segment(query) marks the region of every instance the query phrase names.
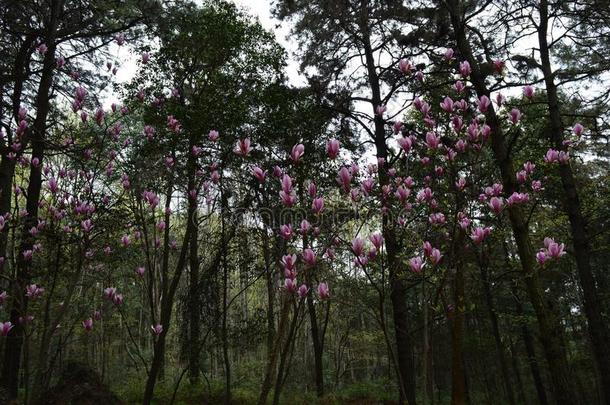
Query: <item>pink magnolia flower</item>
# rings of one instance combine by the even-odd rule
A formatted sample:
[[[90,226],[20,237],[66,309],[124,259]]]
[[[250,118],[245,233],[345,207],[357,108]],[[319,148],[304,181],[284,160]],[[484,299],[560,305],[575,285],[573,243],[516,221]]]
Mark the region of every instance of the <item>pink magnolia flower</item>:
[[[323,300],[327,299],[330,297],[330,293],[329,288],[327,283],[323,282],[322,282],[318,284],[317,292],[320,299]]]
[[[304,154],[304,152],[305,148],[303,144],[298,144],[293,146],[291,151],[290,154],[290,158],[295,164],[298,163],[301,158]]]
[[[584,131],[584,129],[585,129],[583,125],[579,123],[577,123],[573,126],[572,131],[576,136],[580,137]]]
[[[476,243],[474,244],[480,244],[490,235],[491,231],[491,229],[487,227],[483,228],[482,227],[478,227],[473,229],[471,235],[470,234],[471,239]]]
[[[150,54],[147,52],[143,52],[141,56],[142,65],[143,64],[147,64],[149,62],[150,58]]]
[[[35,284],[31,284],[26,287],[26,296],[29,298],[34,299],[40,297],[44,291],[44,290],[45,289],[40,287]]]
[[[121,238],[121,242],[124,247],[129,246],[131,242],[130,237],[127,235],[123,235]]]
[[[410,137],[402,137],[397,141],[400,147],[405,153],[405,154],[409,152],[411,150],[412,146],[412,141]]]
[[[87,219],[81,222],[81,227],[85,233],[87,233],[91,231],[93,227],[92,221],[89,219]]]
[[[536,258],[537,262],[542,265],[548,260],[545,249],[541,249],[538,253],[537,251]]]
[[[306,298],[309,292],[309,289],[306,284],[302,284],[298,289],[297,291],[297,295],[302,299]]]
[[[485,113],[488,109],[491,104],[490,99],[485,95],[484,95],[480,97],[478,101],[478,108],[481,113]]]
[[[413,67],[413,65],[409,61],[405,59],[401,59],[399,62],[399,69],[403,74],[408,75],[412,71]]]
[[[113,298],[116,294],[116,288],[112,287],[108,287],[104,289],[103,293],[104,297],[110,300],[114,299]]]
[[[527,174],[531,174],[533,173],[536,166],[532,162],[528,161],[522,165]]]
[[[252,173],[255,178],[261,183],[264,183],[266,176],[266,171],[257,166],[256,166],[252,169]]]
[[[349,170],[345,167],[342,167],[339,172],[338,174],[337,181],[343,188],[346,193],[349,189],[350,184],[352,179],[352,175]]]
[[[143,277],[145,273],[146,270],[144,266],[138,266],[135,271],[135,272],[139,277]]]
[[[553,163],[558,161],[559,159],[559,151],[552,149],[548,149],[544,157],[544,161],[548,163]]]
[[[392,126],[393,130],[393,133],[396,134],[400,133],[404,124],[399,120],[398,120],[394,122]]]
[[[124,299],[122,294],[115,294],[112,298],[112,302],[117,306],[119,306],[123,303]]]
[[[496,73],[501,74],[502,74],[505,66],[505,62],[501,60],[497,59],[495,60],[493,60],[492,65],[493,63],[493,67]]]
[[[307,190],[309,197],[314,198],[316,197],[317,193],[317,188],[316,184],[312,181],[311,181],[308,183]]]
[[[0,325],[0,335],[3,336],[7,336],[12,328],[14,327],[10,321],[8,322],[1,322]]]
[[[284,287],[289,293],[293,293],[296,291],[297,287],[297,283],[296,279],[286,278],[284,281]]]
[[[458,80],[454,83],[453,87],[454,89],[457,93],[462,93],[465,88],[465,84],[462,81]],[[460,106],[461,108],[461,105]]]
[[[444,53],[443,58],[447,61],[449,61],[453,59],[454,57],[454,50],[451,48],[447,48]]]
[[[375,115],[380,116],[378,117],[383,117],[383,116],[387,110],[387,107],[384,105],[380,105],[375,107]]]
[[[240,139],[236,144],[233,151],[237,154],[244,157],[249,155],[252,150],[250,138],[244,138],[244,139]]]
[[[299,229],[300,233],[304,235],[308,233],[311,229],[311,224],[305,219],[303,219],[300,224],[300,228]]]
[[[317,198],[315,198],[312,202],[312,211],[317,214],[321,213],[324,208],[324,199],[321,197]]]
[[[410,259],[409,260],[409,265],[412,271],[416,273],[420,273],[421,272],[424,265],[423,259],[420,257],[414,257]]]
[[[352,251],[356,256],[360,256],[364,253],[365,243],[363,239],[359,237],[355,237],[352,241]]]
[[[315,253],[312,249],[308,248],[303,251],[302,257],[304,262],[309,266],[315,266],[316,262],[316,255]]]
[[[433,248],[430,253],[429,257],[431,262],[434,264],[438,264],[442,258],[443,257],[439,249]]]
[[[338,156],[340,148],[340,144],[338,140],[334,139],[332,139],[327,142],[326,146],[326,150],[327,154],[330,159],[334,159]]]
[[[383,245],[384,239],[382,234],[378,232],[374,233],[372,233],[369,237],[369,239],[375,248],[376,251],[379,251]]]
[[[93,328],[93,319],[91,318],[86,318],[82,323],[83,329],[84,327],[85,331],[91,331]]]
[[[488,204],[489,206],[495,214],[499,214],[502,210],[504,205],[504,201],[502,197],[497,197],[493,196],[490,200]]]
[[[440,104],[441,109],[449,113],[452,113],[454,109],[454,104],[453,100],[449,97],[445,97],[444,100]]]
[[[519,184],[522,184],[526,182],[527,180],[527,171],[523,170],[519,171],[518,171],[516,175],[516,179]]]
[[[151,325],[151,330],[154,335],[158,336],[162,334],[163,332],[163,326],[160,324],[156,324],[158,325]]]
[[[533,180],[535,181],[532,181],[531,186],[533,191],[538,192],[542,190],[542,185],[541,181],[537,180]]]
[[[280,225],[280,233],[281,237],[287,240],[291,239],[293,232],[292,225],[290,224]]]
[[[216,142],[219,138],[219,132],[215,130],[211,130],[208,134],[208,139],[213,142]]]
[[[534,94],[534,89],[531,85],[527,85],[523,87],[523,95],[528,98],[530,99],[533,98]]]
[[[513,124],[517,124],[520,120],[522,116],[522,114],[520,110],[516,108],[513,108],[509,113],[510,120]]]
[[[559,244],[557,243],[552,239],[547,237],[546,239],[545,237],[544,243],[546,247],[546,253],[548,257],[553,259],[557,259],[561,257],[567,253],[564,250],[565,247],[563,243]]]
[[[464,77],[468,77],[471,73],[471,67],[468,61],[462,61],[464,62],[460,62],[459,67],[460,74]]]
[[[433,132],[427,132],[425,138],[427,147],[431,150],[436,150],[439,146],[441,140],[440,136],[437,135]]]

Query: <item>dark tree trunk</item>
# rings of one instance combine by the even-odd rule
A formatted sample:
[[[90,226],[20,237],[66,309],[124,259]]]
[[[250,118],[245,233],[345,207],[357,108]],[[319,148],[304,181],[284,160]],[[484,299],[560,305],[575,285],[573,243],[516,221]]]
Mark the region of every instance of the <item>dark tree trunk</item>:
[[[21,354],[24,337],[24,329],[19,321],[20,317],[25,315],[27,307],[27,298],[25,294],[25,288],[30,278],[30,269],[31,263],[23,259],[22,252],[31,249],[34,243],[34,238],[28,231],[37,224],[38,216],[38,206],[40,197],[42,182],[41,172],[44,158],[47,120],[50,109],[50,101],[49,97],[54,75],[56,43],[55,43],[57,26],[63,6],[63,0],[55,0],[50,5],[51,13],[44,37],[48,47],[43,63],[43,67],[35,104],[36,108],[36,116],[31,131],[32,159],[38,158],[40,163],[37,167],[30,166],[29,182],[27,192],[26,209],[27,213],[23,224],[21,241],[17,255],[17,264],[16,277],[12,286],[12,293],[13,299],[10,314],[10,320],[14,327],[6,338],[2,375],[0,383],[7,391],[11,398],[17,398],[21,363]],[[5,186],[12,181],[7,178]],[[7,169],[6,165],[3,169]]]
[[[198,224],[197,211],[195,210],[193,214],[188,220],[195,223],[190,239],[189,266],[189,346],[189,379],[191,384],[195,384],[199,378],[200,372],[199,357],[200,349],[199,345],[200,325],[201,301],[199,285],[199,277],[198,234]]]
[[[485,300],[486,302],[493,335],[502,374],[502,378],[509,404],[514,405],[515,401],[514,393],[511,381],[511,376],[508,370],[508,367],[499,329],[498,317],[494,305],[487,263],[484,259],[480,266],[481,277],[484,289]]]
[[[586,227],[586,222],[583,216],[578,192],[571,166],[567,164],[559,164],[559,171],[564,193],[564,209],[569,219],[577,268],[583,293],[584,310],[588,323],[590,340],[599,375],[605,403],[610,405],[610,349],[608,344],[610,337],[607,325],[603,318],[598,293],[590,263],[591,255]],[[563,133],[564,127],[561,116],[558,96],[550,59],[550,51],[547,39],[548,21],[548,0],[541,0],[539,4],[540,20],[538,27],[538,36],[540,49],[541,65],[544,77],[550,122],[550,139],[553,147],[559,150],[565,150]]]
[[[554,392],[559,405],[572,405],[580,403],[573,389],[573,380],[568,365],[563,336],[563,328],[557,313],[545,299],[544,293],[537,273],[534,250],[529,235],[529,226],[525,212],[517,205],[508,209],[509,218],[518,250],[525,284],[529,299],[534,308],[540,329],[540,337],[549,366]],[[495,160],[500,170],[505,193],[509,195],[517,189],[514,166],[506,144],[505,136],[501,127],[499,118],[496,114],[494,109],[491,105],[486,114],[487,122],[491,129],[491,145]],[[466,34],[463,18],[463,10],[458,0],[448,0],[448,8],[458,48],[463,57],[470,63],[472,70],[471,79],[478,96],[489,95],[489,91],[479,65],[472,52]]]
[[[534,340],[529,328],[524,321],[520,327],[521,337],[523,340],[526,351],[527,358],[540,405],[547,405],[549,404],[542,378],[535,351]],[[524,313],[523,307],[516,294],[516,290],[514,288],[513,293],[515,297],[515,307],[516,313],[519,317],[523,318],[525,314]]]
[[[397,356],[397,366],[399,375],[400,403],[406,403],[410,405],[416,405],[416,394],[413,355],[412,351],[413,343],[408,329],[409,325],[407,299],[407,290],[403,266],[398,257],[400,247],[392,223],[385,215],[382,221],[382,231],[385,241],[386,250],[391,290],[390,298],[392,303]],[[380,82],[376,71],[374,57],[367,28],[361,26],[364,45],[365,60],[373,103],[372,110],[382,104]],[[377,158],[387,159],[388,153],[385,137],[385,124],[383,118],[376,115],[374,121],[375,126],[374,139],[376,150]],[[379,171],[380,186],[386,185],[390,179],[384,169]]]
[[[463,265],[460,253],[463,249],[464,233],[459,230],[455,230],[458,234],[452,247],[451,258],[455,269],[453,290],[454,306],[452,314],[451,329],[451,347],[452,351],[451,360],[451,376],[452,384],[451,405],[462,405],[466,404],[467,398],[465,365],[463,353],[465,307],[465,281],[464,273],[465,269]]]

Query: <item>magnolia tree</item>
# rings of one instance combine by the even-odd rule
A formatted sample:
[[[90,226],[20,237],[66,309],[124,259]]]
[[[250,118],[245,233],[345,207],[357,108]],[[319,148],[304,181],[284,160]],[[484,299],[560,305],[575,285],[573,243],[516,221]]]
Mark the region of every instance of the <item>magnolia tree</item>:
[[[273,388],[273,403],[279,403],[301,320],[308,319],[314,351],[314,377],[317,395],[324,395],[324,346],[332,306],[340,306],[353,295],[374,293],[373,308],[402,402],[415,403],[414,361],[408,327],[409,318],[421,317],[425,325],[423,359],[427,396],[432,397],[429,323],[448,321],[451,337],[452,403],[464,403],[467,397],[463,347],[468,299],[465,287],[468,272],[479,269],[494,320],[488,269],[490,258],[508,245],[518,253],[527,294],[534,307],[555,393],[563,404],[574,394],[563,384],[568,376],[560,332],[551,334],[560,322],[538,280],[566,254],[563,240],[531,231],[548,177],[558,166],[565,173],[586,129],[578,122],[541,156],[510,155],[511,143],[526,131],[527,113],[539,90],[527,84],[518,95],[490,91],[472,54],[463,43],[419,64],[407,59],[392,60],[385,71],[397,78],[387,98],[376,93],[367,106],[370,124],[359,120],[374,147],[357,151],[352,131],[330,135],[329,126],[335,115],[323,115],[315,107],[320,100],[277,86],[282,58],[270,41],[268,52],[252,53],[252,39],[270,40],[257,26],[237,25],[235,31],[251,29],[252,38],[236,40],[233,31],[224,32],[234,45],[235,55],[263,59],[264,70],[212,48],[198,49],[209,64],[203,67],[173,46],[188,39],[200,45],[189,30],[165,32],[160,52],[146,50],[138,55],[139,74],[130,86],[124,104],[101,108],[75,73],[69,91],[71,115],[47,135],[26,139],[31,124],[45,131],[48,112],[34,124],[26,107],[18,108],[15,129],[9,128],[3,161],[12,162],[10,210],[0,216],[0,231],[10,236],[10,248],[0,262],[17,271],[0,295],[0,335],[19,343],[4,363],[15,386],[23,350],[25,397],[37,398],[50,383],[50,373],[61,350],[77,350],[91,363],[104,349],[109,334],[118,334],[136,368],[147,376],[143,404],[153,401],[157,381],[163,376],[169,339],[176,329],[176,304],[181,288],[189,299],[189,363],[177,380],[175,392],[186,370],[195,382],[200,372],[199,356],[207,342],[199,328],[201,308],[195,304],[203,289],[198,268],[222,269],[221,303],[209,325],[223,342],[226,402],[231,398],[228,316],[232,301],[229,247],[238,232],[251,231],[261,240],[268,307],[268,350],[258,403],[265,404]],[[258,120],[273,122],[273,113],[259,111],[250,104],[259,91],[296,99],[292,119],[311,112],[308,123],[320,121],[315,129],[287,125],[287,139],[270,136]],[[218,93],[245,118],[240,119],[220,106],[208,115],[199,111]],[[406,91],[416,94],[404,112],[393,113],[387,105]],[[509,380],[496,318],[496,342],[503,374]],[[334,287],[354,279],[366,288],[366,293]],[[491,61],[492,74],[501,78],[507,67],[502,60]],[[45,56],[45,64],[61,70],[67,61]],[[201,258],[201,246],[212,241],[217,245],[208,258]],[[117,47],[126,44],[125,34],[112,37]],[[410,308],[406,307],[409,290],[418,292]],[[35,51],[44,56],[50,50],[41,42]],[[208,241],[200,237],[205,229],[215,236]],[[83,343],[80,349],[72,349],[74,338]],[[230,6],[218,15],[233,16]],[[239,246],[258,254],[257,247]],[[254,85],[246,98],[242,89]],[[277,108],[261,103],[260,110]],[[274,85],[262,85],[269,76]],[[204,30],[201,37],[218,33]],[[215,21],[214,13],[202,17]],[[373,65],[368,78],[376,77]]]

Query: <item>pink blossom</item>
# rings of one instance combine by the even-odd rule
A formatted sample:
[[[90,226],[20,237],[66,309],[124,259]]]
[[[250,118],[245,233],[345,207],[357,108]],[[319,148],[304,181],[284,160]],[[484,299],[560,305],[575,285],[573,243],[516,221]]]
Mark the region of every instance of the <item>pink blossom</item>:
[[[363,239],[359,237],[355,237],[352,241],[352,251],[356,256],[360,256],[364,253],[365,243]]]
[[[304,262],[309,266],[315,266],[316,262],[316,257],[315,253],[312,249],[308,248],[303,251],[302,257]]]
[[[326,150],[327,154],[330,159],[334,159],[338,156],[340,148],[340,144],[338,140],[334,139],[332,139],[327,142],[326,146]]]
[[[480,244],[490,235],[491,231],[491,229],[487,227],[483,228],[479,227],[473,229],[471,235],[470,234],[471,239],[476,243],[474,244]]]
[[[319,214],[324,208],[324,199],[321,197],[317,198],[315,198],[312,203],[312,211],[317,214]]]
[[[158,325],[151,325],[151,330],[154,335],[158,336],[162,334],[163,332],[163,326],[160,324],[156,324]]]
[[[304,154],[304,152],[305,148],[303,144],[298,144],[293,146],[291,151],[290,154],[290,158],[295,164],[298,163],[301,158]]]
[[[0,335],[3,336],[7,336],[12,328],[14,327],[10,321],[8,322],[1,322],[0,325]]]
[[[85,331],[91,331],[93,328],[93,319],[91,318],[86,318],[82,323],[83,329],[84,327]]]
[[[491,104],[490,100],[489,99],[486,95],[483,95],[479,98],[478,103],[478,108],[481,113],[485,113],[488,109]]]
[[[499,214],[502,210],[504,205],[504,201],[502,197],[498,197],[494,196],[490,200],[488,204],[489,206],[495,214]]]
[[[330,293],[329,288],[327,283],[323,282],[322,282],[318,284],[317,292],[320,299],[323,300],[327,299],[330,297]]]
[[[252,173],[253,175],[261,184],[264,183],[266,176],[266,171],[257,166],[256,166],[252,169]]]
[[[459,70],[461,75],[466,78],[467,77],[471,74],[471,67],[468,61],[464,61],[459,63]]]
[[[295,292],[297,288],[297,284],[296,279],[286,278],[284,281],[284,287],[289,293],[293,293]]]
[[[287,240],[291,239],[293,232],[292,225],[290,224],[280,225],[280,233],[281,237]]]
[[[402,73],[406,75],[410,74],[411,70],[413,69],[413,65],[409,61],[405,59],[401,59],[399,62],[399,69]]]
[[[528,98],[530,99],[533,98],[534,94],[534,89],[531,85],[527,85],[523,87],[523,95]]]
[[[238,140],[233,150],[234,152],[235,153],[241,156],[248,156],[252,150],[251,143],[249,138],[246,138]]]
[[[410,259],[409,260],[409,265],[412,271],[416,273],[420,273],[421,272],[424,265],[423,259],[420,257],[414,257]]]
[[[449,113],[452,113],[454,109],[454,104],[453,100],[449,97],[445,97],[444,100],[440,104],[441,109]]]
[[[297,291],[297,295],[302,299],[306,298],[309,292],[309,289],[306,284],[302,284],[298,289]]]

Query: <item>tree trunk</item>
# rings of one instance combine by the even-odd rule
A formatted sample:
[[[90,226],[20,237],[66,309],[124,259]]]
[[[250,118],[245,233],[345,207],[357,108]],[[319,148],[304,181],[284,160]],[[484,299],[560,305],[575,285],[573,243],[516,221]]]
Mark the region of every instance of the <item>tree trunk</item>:
[[[458,229],[458,234],[455,238],[456,240],[453,246],[451,255],[454,262],[455,270],[453,291],[454,295],[454,299],[453,318],[451,324],[451,344],[452,352],[451,365],[452,387],[451,405],[462,405],[466,404],[467,396],[463,351],[464,328],[465,308],[465,291],[464,268],[460,254],[463,248],[464,233]]]
[[[189,345],[189,380],[192,385],[198,381],[200,373],[199,357],[200,349],[199,344],[201,304],[199,285],[198,229],[196,224],[190,237],[189,268]],[[197,216],[197,211],[195,210],[192,218],[187,219],[197,224],[198,219]]]
[[[572,405],[580,403],[574,391],[563,340],[563,329],[558,314],[546,302],[535,264],[535,254],[529,235],[529,226],[526,215],[517,204],[508,209],[509,217],[520,258],[523,276],[529,299],[534,308],[540,329],[540,337],[549,366],[554,392],[559,405]],[[505,141],[505,137],[498,118],[492,105],[486,113],[487,122],[491,129],[491,143],[493,154],[501,173],[505,194],[510,195],[517,189],[514,166]],[[465,24],[462,20],[463,11],[458,0],[448,0],[449,12],[458,47],[463,57],[470,63],[472,69],[471,78],[478,97],[490,95],[484,77],[468,43]]]
[[[31,132],[32,154],[32,159],[38,158],[40,163],[37,167],[31,165],[30,170],[26,204],[27,215],[24,220],[21,243],[17,255],[17,264],[16,277],[12,286],[12,293],[13,299],[10,314],[10,320],[14,327],[6,338],[2,375],[0,383],[7,391],[11,398],[17,398],[21,360],[21,354],[24,337],[24,329],[19,321],[20,317],[25,315],[27,307],[27,298],[25,294],[25,288],[29,281],[31,263],[24,259],[22,252],[31,249],[34,243],[34,237],[28,233],[30,228],[37,225],[38,215],[38,210],[42,181],[41,174],[45,149],[45,143],[47,119],[50,109],[50,102],[49,97],[54,75],[56,45],[55,40],[59,16],[63,7],[63,0],[55,0],[50,4],[51,14],[44,38],[47,43],[48,48],[44,58],[42,73],[36,97],[36,115]]]
[[[598,371],[605,403],[610,405],[610,350],[608,346],[610,335],[607,325],[603,318],[598,294],[590,262],[591,255],[586,227],[586,222],[583,216],[579,196],[571,166],[567,164],[559,164],[559,171],[564,193],[564,209],[569,219],[577,268],[583,293],[583,305],[588,324],[591,344]],[[550,59],[550,51],[547,39],[548,21],[548,0],[541,0],[539,4],[540,20],[538,27],[538,36],[540,49],[541,65],[544,77],[550,122],[550,139],[553,147],[559,150],[565,150],[563,143],[564,126],[562,120],[558,96]]]
[[[483,283],[485,299],[487,306],[498,357],[505,389],[509,404],[514,405],[515,401],[514,392],[512,387],[511,378],[508,367],[499,329],[498,319],[494,305],[486,260],[480,265],[481,278]]]

